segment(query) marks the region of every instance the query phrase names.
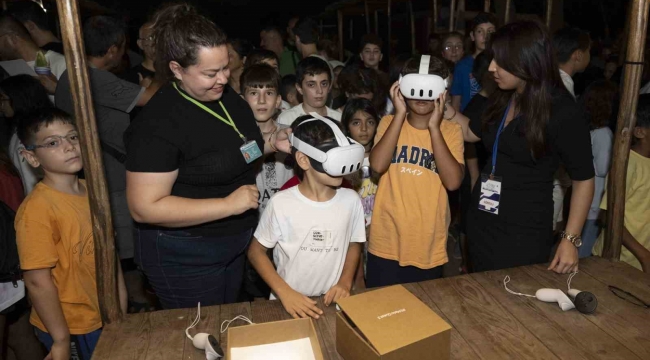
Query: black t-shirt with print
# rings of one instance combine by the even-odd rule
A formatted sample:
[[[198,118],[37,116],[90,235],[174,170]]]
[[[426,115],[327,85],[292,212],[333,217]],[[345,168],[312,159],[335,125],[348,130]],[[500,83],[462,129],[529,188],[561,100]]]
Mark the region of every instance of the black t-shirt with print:
[[[256,170],[259,166],[258,161],[247,164],[240,150],[243,142],[235,130],[231,127],[183,97],[179,93],[172,85],[168,84],[159,90],[134,120],[125,134],[125,141],[127,148],[126,169],[132,172],[169,172],[179,169],[178,177],[172,189],[171,195],[195,199],[224,198],[243,185],[255,185]],[[247,139],[256,141],[259,147],[263,151],[264,142],[249,105],[230,87],[226,86],[221,100],[238,129]],[[258,219],[257,210],[250,210],[242,214],[184,229],[193,234],[210,236],[231,235],[238,234],[255,227]],[[227,119],[218,101],[202,103],[214,112]]]

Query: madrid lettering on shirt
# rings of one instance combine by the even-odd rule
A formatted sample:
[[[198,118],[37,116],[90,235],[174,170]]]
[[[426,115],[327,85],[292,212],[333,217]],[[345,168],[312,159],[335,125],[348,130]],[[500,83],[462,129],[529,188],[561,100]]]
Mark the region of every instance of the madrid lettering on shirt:
[[[393,155],[391,162],[393,164],[405,164],[401,166],[399,172],[415,176],[421,176],[425,170],[429,170],[435,173],[438,173],[437,167],[432,153],[427,149],[414,146],[403,145],[401,146],[397,146]]]

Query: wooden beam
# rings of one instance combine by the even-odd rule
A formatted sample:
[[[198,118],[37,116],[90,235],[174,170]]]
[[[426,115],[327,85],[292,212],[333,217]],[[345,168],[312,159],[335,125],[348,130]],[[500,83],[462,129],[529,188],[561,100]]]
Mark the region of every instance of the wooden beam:
[[[458,0],[450,0],[450,11],[449,28],[449,32],[450,32],[454,31],[455,27],[454,21],[455,19],[456,5],[456,1]]]
[[[115,245],[107,185],[104,176],[103,162],[94,110],[90,85],[86,62],[85,51],[81,29],[78,2],[74,0],[57,0],[58,13],[61,26],[62,40],[65,51],[72,98],[75,109],[75,117],[77,126],[80,133],[80,145],[82,153],[90,204],[94,242],[98,299],[102,320],[106,324],[121,320],[123,316],[120,307],[116,280],[117,276]]]
[[[484,3],[484,12],[488,13],[490,12],[491,2],[490,0],[485,0]]]
[[[613,260],[619,260],[620,256],[624,226],[626,183],[627,168],[629,156],[631,136],[636,124],[636,113],[640,84],[643,71],[644,51],[648,19],[649,0],[633,0],[630,4],[630,10],[628,19],[629,27],[622,91],[613,148],[612,163],[608,178],[607,199],[607,225],[603,253],[603,257]]]
[[[549,30],[551,29],[552,14],[553,8],[553,0],[546,0],[546,8],[545,21],[546,25]]]
[[[378,10],[376,10],[374,11],[375,29],[375,34],[379,36],[379,14]]]
[[[416,54],[416,44],[415,23],[415,17],[414,17],[412,1],[409,1],[408,4],[410,20],[411,40],[412,54]]]
[[[512,0],[506,0],[505,15],[505,24],[507,24],[510,22],[511,18],[511,12]]]
[[[392,30],[391,11],[391,0],[387,0],[387,13],[388,33],[388,49],[390,49],[392,45]]]
[[[365,12],[366,28],[366,33],[370,33],[370,14],[367,0],[365,0],[364,3]]]
[[[437,0],[432,0],[432,8],[433,6],[432,12],[433,10],[432,17],[432,27],[433,27],[430,32],[432,34],[436,33],[438,30],[438,4]]]
[[[344,48],[343,44],[344,40],[343,25],[343,14],[341,10],[338,10],[337,13],[338,30],[339,44],[339,59],[340,61],[344,61]]]

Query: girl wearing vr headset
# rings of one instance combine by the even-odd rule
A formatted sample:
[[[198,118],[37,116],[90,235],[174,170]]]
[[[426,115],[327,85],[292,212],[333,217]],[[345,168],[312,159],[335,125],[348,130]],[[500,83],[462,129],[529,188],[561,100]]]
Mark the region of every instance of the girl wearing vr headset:
[[[560,161],[564,164],[572,180],[573,190],[569,218],[556,252],[548,269],[562,274],[577,270],[581,231],[591,204],[594,188],[594,173],[589,129],[580,109],[562,83],[548,33],[542,25],[528,21],[508,24],[493,34],[491,46],[494,56],[489,68],[499,88],[492,95],[483,116],[468,119],[460,114],[454,118],[462,125],[465,142],[482,142],[492,154],[482,173],[482,178],[473,191],[467,226],[469,255],[474,271],[485,271],[548,262],[554,245],[552,221],[553,209],[552,192],[553,176]]]

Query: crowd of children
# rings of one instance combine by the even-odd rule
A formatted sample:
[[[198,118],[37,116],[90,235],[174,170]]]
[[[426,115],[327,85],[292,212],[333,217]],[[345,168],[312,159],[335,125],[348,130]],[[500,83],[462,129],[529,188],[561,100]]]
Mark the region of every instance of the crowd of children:
[[[461,227],[463,271],[479,271],[550,262],[549,270],[564,274],[577,270],[580,258],[601,253],[607,201],[606,185],[611,158],[619,86],[602,73],[609,60],[589,57],[593,42],[585,31],[564,28],[552,36],[543,25],[528,20],[499,27],[494,15],[479,12],[468,29],[468,41],[461,32],[431,37],[430,54],[391,57],[391,71],[384,72],[386,47],[374,33],[362,36],[357,53],[341,63],[334,41],[320,38],[317,23],[308,17],[292,18],[286,31],[276,26],[262,28],[259,45],[230,36],[188,4],[164,5],[141,27],[137,44],[144,54],[143,63],[124,70],[123,61],[128,55],[124,23],[106,15],[86,19],[83,32],[120,260],[118,280],[121,311],[144,309],[151,291],[165,309],[234,302],[255,297],[277,298],[292,317],[319,317],[323,312],[311,297],[323,296],[326,307],[362,288],[439,279],[448,260],[448,242],[454,223]],[[40,7],[19,5],[0,18],[0,60],[23,59],[30,67],[39,48],[49,54],[53,75],[1,77],[0,104],[6,141],[0,148],[0,221],[13,227],[22,277],[0,267],[0,359],[9,347],[18,360],[48,357],[52,359],[89,359],[103,327],[97,297],[92,219],[71,92],[58,40],[31,25],[42,25]],[[640,95],[628,170],[622,260],[646,272],[650,271],[650,180],[650,95]],[[418,73],[446,85],[440,95],[425,99],[401,91],[400,79]],[[344,150],[355,154],[353,168],[332,169]],[[581,73],[590,74],[601,61],[601,77],[587,81]],[[564,211],[564,222],[555,221]]]

